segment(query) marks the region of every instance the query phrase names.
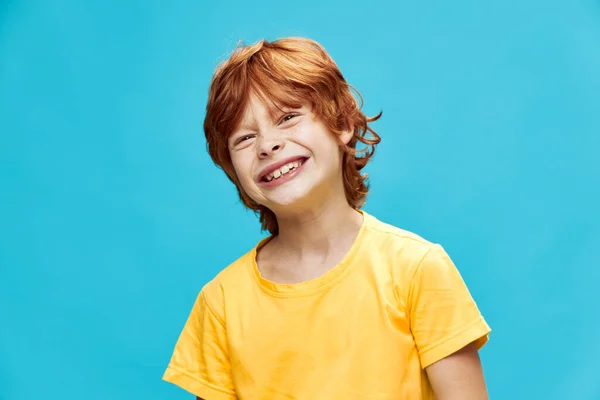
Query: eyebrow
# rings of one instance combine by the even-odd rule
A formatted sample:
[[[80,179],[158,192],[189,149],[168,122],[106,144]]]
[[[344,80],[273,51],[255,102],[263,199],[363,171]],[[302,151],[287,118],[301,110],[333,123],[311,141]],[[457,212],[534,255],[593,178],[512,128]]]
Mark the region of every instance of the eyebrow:
[[[237,128],[232,131],[232,135],[230,136],[233,136],[240,133],[240,132],[247,131],[251,131],[256,129],[256,121],[252,120],[254,121],[247,121],[240,124]]]
[[[231,141],[235,142],[238,138],[240,136],[244,134],[248,131],[253,131],[253,125],[255,125],[255,121],[253,119],[250,124],[244,121],[236,128],[228,135],[227,142],[231,142]]]
[[[232,132],[231,137],[243,131],[251,131],[256,130],[257,122],[255,118],[244,118],[240,123],[238,127]],[[283,115],[292,112],[296,112],[302,109],[304,106],[294,107],[279,105],[279,107],[275,108],[274,112],[272,116],[274,122]]]

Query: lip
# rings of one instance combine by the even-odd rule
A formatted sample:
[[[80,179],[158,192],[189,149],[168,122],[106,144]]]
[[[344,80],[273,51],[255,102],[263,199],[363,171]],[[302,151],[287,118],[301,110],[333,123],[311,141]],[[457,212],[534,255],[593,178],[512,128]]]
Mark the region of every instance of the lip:
[[[264,186],[273,186],[278,183],[280,183],[275,181],[283,180],[286,181],[290,179],[284,179],[288,175],[290,175],[289,178],[295,176],[299,170],[301,170],[304,165],[309,157],[301,156],[293,156],[272,164],[264,168],[259,174],[257,178],[257,183]],[[272,172],[291,162],[297,161],[298,160],[304,160],[303,164],[297,169],[287,174],[284,177],[268,182],[263,181],[263,178]]]

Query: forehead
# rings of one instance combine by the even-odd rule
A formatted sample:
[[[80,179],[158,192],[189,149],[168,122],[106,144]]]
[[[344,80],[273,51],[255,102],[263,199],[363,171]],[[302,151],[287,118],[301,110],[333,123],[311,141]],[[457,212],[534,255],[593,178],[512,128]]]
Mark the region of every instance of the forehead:
[[[272,110],[273,106],[269,106],[269,104],[264,99],[253,93],[251,93],[248,98],[247,102],[244,106],[243,112],[241,118],[241,122],[252,121],[259,119],[269,118],[272,117],[273,112]]]
[[[254,125],[258,123],[267,121],[271,122],[277,119],[282,114],[288,112],[293,109],[301,108],[304,102],[299,100],[283,102],[267,95],[259,95],[253,92],[249,96],[247,100],[238,125],[240,129],[248,125]]]

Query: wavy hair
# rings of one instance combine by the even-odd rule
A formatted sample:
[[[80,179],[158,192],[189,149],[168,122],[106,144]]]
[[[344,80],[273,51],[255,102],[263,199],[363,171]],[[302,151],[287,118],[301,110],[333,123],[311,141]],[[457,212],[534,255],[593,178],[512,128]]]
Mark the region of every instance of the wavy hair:
[[[236,186],[243,204],[258,214],[263,230],[268,230],[273,236],[279,232],[275,214],[268,208],[255,202],[244,192],[233,167],[228,146],[228,138],[236,129],[242,118],[251,93],[255,93],[272,110],[281,106],[295,108],[307,103],[311,105],[313,114],[320,118],[334,135],[353,128],[354,136],[343,149],[342,168],[345,195],[350,206],[358,210],[363,206],[368,192],[367,175],[360,172],[374,156],[375,147],[381,140],[379,135],[368,125],[381,117],[381,112],[373,117],[368,117],[361,111],[363,99],[360,93],[347,82],[336,64],[323,47],[316,41],[304,38],[290,37],[271,42],[262,40],[252,45],[238,45],[228,58],[218,66],[211,81],[204,123],[204,129],[209,154],[216,165],[221,168]],[[360,99],[360,105],[350,90],[355,91]],[[360,142],[366,147],[359,150],[356,145]]]

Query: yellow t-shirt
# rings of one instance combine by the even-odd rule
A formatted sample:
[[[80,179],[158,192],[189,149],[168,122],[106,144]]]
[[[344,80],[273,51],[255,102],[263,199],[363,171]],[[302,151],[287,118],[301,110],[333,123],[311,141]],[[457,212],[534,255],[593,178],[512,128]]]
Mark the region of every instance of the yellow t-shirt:
[[[364,220],[354,244],[341,262],[321,277],[300,284],[278,284],[263,279],[256,265],[257,250],[267,242],[267,238],[222,271],[201,290],[176,345],[163,379],[207,400],[266,400],[275,399],[324,400],[352,399],[419,400],[434,398],[424,368],[474,341],[480,349],[487,341],[490,330],[455,266],[442,247],[411,233],[384,223],[363,211]]]

